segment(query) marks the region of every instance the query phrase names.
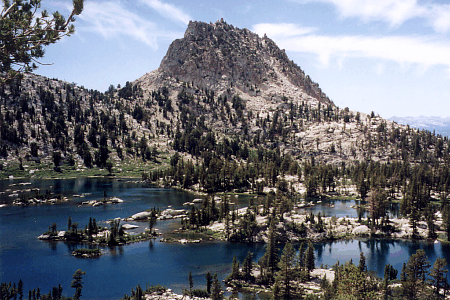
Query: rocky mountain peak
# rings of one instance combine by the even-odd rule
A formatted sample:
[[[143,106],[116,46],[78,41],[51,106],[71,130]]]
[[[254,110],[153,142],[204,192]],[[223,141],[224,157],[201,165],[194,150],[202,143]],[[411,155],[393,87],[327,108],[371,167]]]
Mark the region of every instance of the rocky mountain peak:
[[[268,36],[260,37],[247,29],[240,29],[221,20],[214,23],[209,23],[191,21],[182,39],[178,39],[172,42],[156,73],[163,78],[174,78],[181,81],[188,82],[200,87],[210,89],[220,93],[234,89],[253,96],[261,96],[267,99],[272,99],[274,94],[283,95],[290,95],[292,100],[305,100],[333,105],[330,100],[312,80],[293,61],[289,60],[284,50],[281,50]]]

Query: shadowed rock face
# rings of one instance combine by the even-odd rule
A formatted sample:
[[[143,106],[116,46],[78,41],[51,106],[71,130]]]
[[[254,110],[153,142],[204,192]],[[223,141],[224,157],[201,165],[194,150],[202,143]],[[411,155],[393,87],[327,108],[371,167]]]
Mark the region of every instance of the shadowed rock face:
[[[170,46],[161,63],[159,70],[162,74],[209,89],[215,90],[219,87],[226,88],[236,87],[241,90],[253,86],[257,89],[266,87],[284,77],[294,86],[300,88],[307,94],[323,103],[332,104],[330,100],[321,90],[296,64],[289,60],[284,50],[280,50],[272,40],[265,36],[261,38],[247,29],[240,29],[221,21],[211,24],[191,21],[185,33],[184,38],[175,40]]]

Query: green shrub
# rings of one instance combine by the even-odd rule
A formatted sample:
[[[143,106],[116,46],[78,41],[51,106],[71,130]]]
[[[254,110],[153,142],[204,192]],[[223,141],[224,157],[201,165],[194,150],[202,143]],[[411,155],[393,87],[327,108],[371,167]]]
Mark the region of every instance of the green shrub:
[[[150,294],[153,293],[157,293],[158,295],[162,295],[168,289],[164,286],[162,286],[158,284],[159,285],[155,285],[147,286],[146,291],[146,293]]]
[[[191,296],[202,298],[208,298],[209,296],[209,295],[206,290],[200,289],[194,289],[193,291],[192,289]]]

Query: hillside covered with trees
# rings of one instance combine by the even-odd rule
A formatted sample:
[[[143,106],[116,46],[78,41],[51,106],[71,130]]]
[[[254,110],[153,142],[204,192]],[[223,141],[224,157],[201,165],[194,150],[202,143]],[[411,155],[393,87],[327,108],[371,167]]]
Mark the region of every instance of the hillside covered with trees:
[[[343,196],[365,199],[370,195],[373,203],[373,217],[382,217],[389,202],[401,202],[401,212],[415,219],[433,218],[435,210],[441,210],[448,225],[448,211],[450,140],[446,137],[396,124],[373,114],[368,115],[335,106],[314,82],[269,39],[218,21],[214,24],[191,22],[183,39],[174,41],[158,69],[122,86],[112,86],[105,92],[88,90],[66,82],[28,74],[0,88],[0,137],[1,177],[50,177],[94,175],[137,176],[161,186],[175,186],[206,193],[229,192],[272,193],[276,195],[276,203],[287,203],[287,208],[295,199]]]

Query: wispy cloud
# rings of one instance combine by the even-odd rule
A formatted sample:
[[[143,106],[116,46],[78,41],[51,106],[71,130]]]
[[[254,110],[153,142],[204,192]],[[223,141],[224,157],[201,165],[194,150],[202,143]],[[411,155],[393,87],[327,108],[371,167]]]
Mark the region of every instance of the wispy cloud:
[[[430,22],[437,32],[446,32],[450,30],[450,5],[433,5],[435,6],[431,6],[431,9],[427,12],[430,17]]]
[[[79,17],[84,23],[76,28],[79,30],[86,30],[98,33],[107,39],[116,38],[120,36],[129,36],[149,46],[154,49],[157,49],[157,38],[162,37],[167,37],[172,38],[175,36],[173,33],[161,31],[155,23],[143,18],[136,14],[126,9],[120,2],[110,1],[106,2],[86,2],[83,12]]]
[[[156,0],[140,0],[140,2],[150,7],[155,10],[161,15],[164,17],[183,24],[188,24],[189,21],[192,20],[190,16],[177,7],[171,4],[160,2],[162,1]]]
[[[317,29],[309,27],[301,27],[295,24],[289,23],[280,23],[276,24],[266,23],[261,23],[253,26],[253,31],[257,33],[261,36],[265,34],[269,37],[286,37],[297,36],[311,33]]]
[[[315,2],[319,2],[331,4],[335,6],[339,12],[340,16],[344,18],[355,17],[367,22],[374,21],[380,21],[388,23],[391,26],[399,26],[410,19],[419,18],[424,19],[436,32],[446,32],[450,30],[450,4],[439,4],[428,1],[420,4],[418,0],[379,0],[375,1],[371,0],[290,0],[292,1],[302,3]]]
[[[279,30],[281,24],[273,24],[271,29],[271,24],[257,24],[252,28],[260,35],[264,34],[260,28],[276,34],[269,37],[275,40],[279,46],[293,52],[299,52],[316,54],[321,62],[325,67],[329,64],[331,59],[340,59],[348,57],[357,57],[379,59],[396,62],[400,64],[415,64],[425,69],[432,66],[441,65],[445,66],[450,69],[450,43],[442,41],[436,38],[416,36],[392,36],[384,37],[362,36],[331,36],[312,34],[287,35]],[[291,24],[290,27],[295,28],[301,33],[301,27]],[[282,27],[289,28],[286,24],[282,24]]]

